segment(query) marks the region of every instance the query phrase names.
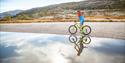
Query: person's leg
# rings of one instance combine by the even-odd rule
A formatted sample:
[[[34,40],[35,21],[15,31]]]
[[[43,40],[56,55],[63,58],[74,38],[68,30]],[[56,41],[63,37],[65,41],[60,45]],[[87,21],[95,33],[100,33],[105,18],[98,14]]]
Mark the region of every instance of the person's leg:
[[[81,42],[79,45],[80,45],[79,52],[78,50],[77,56],[80,56],[81,52],[82,53],[84,46]]]
[[[74,45],[76,46],[73,48],[75,48],[78,53],[80,48],[78,45]]]
[[[83,48],[79,48],[79,50],[77,54],[77,56],[81,56],[80,55],[82,52]]]

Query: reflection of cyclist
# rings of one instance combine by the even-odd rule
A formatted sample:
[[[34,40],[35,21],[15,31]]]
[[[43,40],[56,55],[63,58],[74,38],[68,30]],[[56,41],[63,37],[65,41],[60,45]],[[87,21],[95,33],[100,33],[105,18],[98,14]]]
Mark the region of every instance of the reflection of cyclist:
[[[77,53],[77,56],[80,56],[81,53],[81,54],[84,47],[84,46],[81,39],[79,44],[76,44],[75,48],[78,53]],[[82,38],[81,38],[82,39]]]
[[[79,57],[82,52],[84,47],[83,44],[83,43],[80,42],[80,46],[78,51],[76,52],[78,52],[77,54]]]
[[[79,18],[80,24],[82,26],[84,22],[84,18],[81,14],[80,9],[79,11],[78,9],[77,14]]]
[[[88,47],[84,46],[82,42],[80,42],[79,46],[75,46],[75,48],[77,52],[77,56],[81,56],[80,55],[85,47],[86,48]]]
[[[84,43],[83,45],[82,40],[80,40],[78,45],[77,43],[75,47],[75,48],[77,52],[77,56],[81,56],[80,55],[85,47],[86,48],[88,47],[84,46]],[[83,37],[80,38],[83,39]]]

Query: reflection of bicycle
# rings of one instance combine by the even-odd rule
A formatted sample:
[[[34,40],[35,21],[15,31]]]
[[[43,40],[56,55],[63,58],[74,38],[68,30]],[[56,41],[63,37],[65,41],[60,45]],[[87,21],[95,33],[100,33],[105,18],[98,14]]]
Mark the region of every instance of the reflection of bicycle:
[[[76,43],[74,44],[79,43],[80,43],[80,42],[84,44],[89,44],[91,41],[91,37],[90,39],[89,35],[87,35],[79,37],[79,41],[78,38],[76,35],[70,35],[69,40],[71,43]]]
[[[77,54],[79,57],[81,53],[84,48],[87,48],[83,45],[88,44],[91,42],[91,37],[90,39],[89,35],[91,32],[91,27],[87,25],[84,25],[83,27],[84,19],[81,14],[80,11],[76,11],[78,12],[78,16],[79,18],[80,24],[77,24],[77,22],[73,25],[72,25],[68,28],[68,32],[69,31],[71,35],[69,36],[69,40],[70,42],[75,44],[75,47],[74,47],[78,53]],[[80,37],[79,37],[75,35],[79,29],[80,33]]]
[[[80,29],[80,33],[85,34],[83,35],[87,35],[91,33],[91,27],[87,25],[81,26],[80,26],[76,23],[75,25],[71,25],[68,30],[71,34],[75,34],[76,33],[78,29]]]

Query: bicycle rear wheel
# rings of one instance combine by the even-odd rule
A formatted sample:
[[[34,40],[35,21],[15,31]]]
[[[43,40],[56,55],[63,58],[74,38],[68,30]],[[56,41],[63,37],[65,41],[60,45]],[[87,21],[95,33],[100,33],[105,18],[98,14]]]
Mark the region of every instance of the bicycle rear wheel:
[[[77,27],[75,25],[71,25],[68,30],[71,34],[75,34],[77,31]]]
[[[87,25],[83,26],[82,25],[81,32],[85,35],[89,35],[91,32],[91,27]]]
[[[77,38],[75,35],[70,35],[69,37],[69,41],[72,43],[76,43],[78,39]]]

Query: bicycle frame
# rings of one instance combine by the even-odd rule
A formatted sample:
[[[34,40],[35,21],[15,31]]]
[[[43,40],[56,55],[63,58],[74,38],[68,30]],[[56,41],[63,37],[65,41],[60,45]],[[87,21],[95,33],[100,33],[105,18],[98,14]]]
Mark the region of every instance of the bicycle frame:
[[[75,22],[75,26],[79,29],[80,29],[80,33],[82,33],[82,27],[84,26],[80,26],[79,23]]]
[[[80,29],[80,26],[76,21],[75,26]]]

